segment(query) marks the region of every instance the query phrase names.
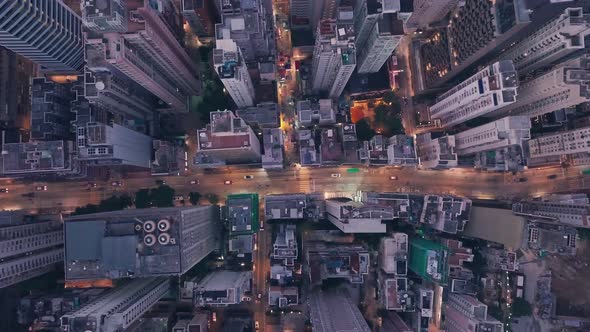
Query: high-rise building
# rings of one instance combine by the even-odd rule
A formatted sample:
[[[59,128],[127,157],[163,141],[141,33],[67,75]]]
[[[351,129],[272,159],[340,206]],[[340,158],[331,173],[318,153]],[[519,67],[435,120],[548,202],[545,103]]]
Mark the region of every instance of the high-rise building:
[[[437,138],[432,138],[431,133],[425,133],[417,136],[416,141],[416,149],[420,167],[431,169],[438,168],[445,168],[456,167],[458,163],[457,155],[455,151],[455,137],[451,135]]]
[[[171,109],[182,112],[188,111],[188,97],[201,94],[201,83],[198,77],[198,70],[187,53],[178,41],[175,33],[160,12],[149,1],[144,4],[135,3],[133,7],[128,1],[129,22],[126,32],[106,32],[101,35],[89,35],[86,45],[86,58],[88,68],[92,71],[104,71],[116,69],[129,77],[159,98]]]
[[[585,37],[590,35],[590,14],[584,14],[582,8],[566,8],[564,13],[556,17],[537,29],[525,38],[501,54],[500,59],[512,60],[518,73],[521,77],[534,70],[551,64],[574,52],[586,48]]]
[[[200,37],[215,37],[215,22],[217,14],[217,9],[213,1],[201,0],[182,0],[182,14],[195,34]]]
[[[57,140],[70,138],[70,122],[72,118],[71,107],[71,103],[75,96],[73,92],[71,84],[60,84],[43,77],[32,79],[31,92],[31,139],[36,140]]]
[[[525,116],[508,116],[492,122],[455,134],[455,150],[459,156],[470,155],[486,151],[494,150],[517,145],[522,147],[523,143],[530,138],[530,133],[531,123],[529,118]]]
[[[9,128],[27,128],[30,123],[26,123],[31,109],[30,96],[30,82],[33,74],[34,64],[29,60],[5,48],[0,47],[0,127]]]
[[[530,22],[529,13],[525,5],[525,1],[517,0],[510,2],[506,2],[483,0],[467,0],[461,1],[451,15],[448,31],[449,36],[448,40],[450,56],[450,67],[445,72],[440,74],[436,80],[430,83],[430,88],[438,87],[447,82],[486,56],[495,51],[506,42],[511,40]]]
[[[161,277],[159,278],[141,278],[129,281],[102,294],[98,298],[84,305],[78,309],[63,316],[60,319],[61,328],[67,332],[85,332],[89,331],[98,332],[113,332],[125,330],[139,318],[163,297],[169,293],[170,289],[170,281],[166,278]]]
[[[435,1],[429,0],[414,0],[413,9],[413,13],[406,23],[406,27],[410,30],[415,30],[420,28],[424,28],[433,23],[440,21],[455,7],[459,0],[439,0]]]
[[[75,168],[76,164],[74,158],[75,150],[71,141],[57,140],[59,141],[32,141],[24,143],[6,143],[1,146],[2,152],[0,155],[0,174],[7,175],[42,174],[67,174],[72,172]]]
[[[348,291],[341,289],[323,291],[319,290],[310,294],[309,303],[309,311],[311,315],[311,322],[314,331],[320,332],[345,331],[350,331],[367,332],[371,331],[357,306],[353,301]],[[347,314],[343,314],[345,311]]]
[[[232,111],[226,111],[210,112],[210,124],[205,128],[197,131],[197,154],[194,161],[197,166],[209,167],[213,165],[218,165],[248,163],[256,163],[261,161],[261,154],[260,143],[257,136],[252,129],[240,118],[235,116]]]
[[[396,14],[388,13],[379,18],[373,28],[370,32],[366,40],[361,47],[357,47],[358,51],[358,73],[377,73],[385,63],[391,56],[404,34],[403,21],[397,19]]]
[[[503,324],[499,321],[487,314],[487,305],[479,301],[475,298],[471,296],[462,294],[450,293],[447,301],[443,304],[445,315],[444,327],[446,331],[453,332],[460,332],[472,330],[479,331],[504,332]]]
[[[81,5],[83,24],[86,29],[90,31],[101,32],[113,31],[120,32],[126,32],[128,27],[126,0],[84,0]]]
[[[77,72],[81,70],[84,61],[82,27],[81,18],[61,0],[49,2],[45,1],[24,1],[0,0],[0,45],[40,65],[48,72],[59,73]]]
[[[338,98],[346,85],[356,65],[356,52],[354,44],[354,28],[351,20],[337,20],[332,19],[321,21],[317,30],[312,69],[312,74],[313,90],[317,92],[327,92],[331,98]],[[351,9],[346,9],[350,18],[352,15]],[[340,14],[345,15],[344,11]]]
[[[450,127],[474,118],[488,114],[508,105],[513,104],[516,100],[518,81],[518,77],[511,60],[506,60],[493,63],[486,67],[437,98],[436,103],[429,108],[430,115],[432,119],[439,119],[441,127]]]
[[[244,59],[241,50],[235,42],[230,40],[217,41],[217,47],[213,52],[213,62],[217,73],[224,86],[238,108],[242,108],[254,106],[255,94],[255,90]]]
[[[156,98],[150,93],[137,83],[130,79],[125,75],[117,71],[108,71],[95,70],[93,71],[86,69],[84,75],[84,96],[92,106],[115,114],[123,119],[147,121],[145,120],[151,120],[156,102]]]
[[[6,211],[0,213],[0,289],[46,273],[54,269],[55,265],[63,261],[63,251],[64,235],[60,216],[25,216],[22,211]]]
[[[540,158],[554,156],[562,156],[577,153],[590,153],[590,147],[587,143],[590,136],[590,127],[586,127],[584,128],[576,129],[549,135],[538,137],[527,142],[527,150],[529,158]]]
[[[268,31],[266,13],[262,0],[252,0],[248,1],[238,0],[227,0],[225,1],[220,1],[221,7],[220,11],[221,17],[221,23],[215,24],[216,45],[221,40],[232,40],[235,42],[246,62],[256,61],[258,57],[265,57],[271,54],[271,43]]]
[[[108,125],[97,123],[88,123],[84,126],[78,126],[76,132],[76,139],[79,160],[84,160],[90,166],[117,166],[135,168],[150,168],[152,148],[152,140],[149,136],[117,124]]]
[[[69,217],[65,223],[65,277],[68,281],[160,276],[181,275],[185,273],[196,264],[220,246],[219,207],[215,205],[207,206],[178,208],[138,209],[99,213]]]
[[[590,204],[579,202],[573,202],[558,196],[556,197],[547,197],[547,199],[542,201],[521,201],[512,205],[512,212],[517,215],[533,218],[547,219],[554,222],[557,222],[575,227],[584,228],[590,228]]]
[[[553,69],[539,76],[520,84],[518,91],[518,96],[515,102],[501,108],[494,115],[504,114],[515,115],[525,115],[531,117],[535,117],[562,109],[576,106],[578,104],[590,101],[590,89],[587,88],[590,81],[590,55],[583,54],[558,65]]]

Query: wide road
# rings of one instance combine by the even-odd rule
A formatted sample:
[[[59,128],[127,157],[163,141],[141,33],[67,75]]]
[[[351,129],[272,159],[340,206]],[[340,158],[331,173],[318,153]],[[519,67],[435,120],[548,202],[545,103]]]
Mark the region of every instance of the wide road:
[[[353,193],[359,191],[415,192],[437,194],[450,194],[481,199],[514,199],[539,196],[546,193],[575,191],[588,188],[590,180],[580,175],[580,169],[574,167],[564,170],[557,167],[527,170],[515,176],[504,173],[476,172],[470,169],[437,170],[439,171],[388,167],[373,168],[361,167],[359,173],[347,173],[347,166],[327,168],[291,168],[280,171],[266,171],[259,168],[237,167],[224,167],[211,172],[197,171],[190,175],[179,176],[129,178],[123,179],[123,187],[113,187],[110,182],[98,182],[97,187],[88,191],[85,181],[41,182],[29,183],[7,180],[0,180],[0,188],[7,188],[9,193],[0,193],[0,210],[52,208],[61,207],[67,209],[91,203],[95,203],[114,194],[125,192],[131,194],[142,188],[155,187],[155,179],[163,179],[180,194],[185,195],[192,191],[197,191],[202,194],[213,193],[219,195],[222,201],[227,194],[236,193],[259,192],[262,201],[267,194],[310,192],[341,193]],[[48,190],[35,192],[35,185],[48,185]],[[21,195],[34,191],[35,195],[32,199]],[[200,184],[194,185],[189,184],[191,179],[198,179]],[[244,179],[244,175],[252,175],[254,179]],[[225,180],[233,181],[230,185],[224,185]],[[549,175],[557,175],[555,179],[548,179]],[[397,176],[397,180],[390,180],[390,176]],[[338,179],[331,174],[342,174]]]

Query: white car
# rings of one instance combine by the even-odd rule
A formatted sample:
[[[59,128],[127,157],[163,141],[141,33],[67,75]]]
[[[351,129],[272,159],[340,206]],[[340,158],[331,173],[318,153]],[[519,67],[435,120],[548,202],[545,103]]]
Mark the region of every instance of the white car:
[[[255,329],[258,330],[260,329],[260,326],[258,321],[255,321]]]
[[[249,302],[251,301],[251,297],[247,296],[243,296],[242,299],[243,302]]]
[[[331,177],[334,178],[340,178],[341,176],[341,174],[339,173],[338,173],[331,174]]]
[[[245,175],[244,178],[245,179],[249,180],[254,178],[253,175]]]
[[[181,195],[178,195],[174,197],[174,200],[179,201],[185,200],[183,199],[185,198]]]

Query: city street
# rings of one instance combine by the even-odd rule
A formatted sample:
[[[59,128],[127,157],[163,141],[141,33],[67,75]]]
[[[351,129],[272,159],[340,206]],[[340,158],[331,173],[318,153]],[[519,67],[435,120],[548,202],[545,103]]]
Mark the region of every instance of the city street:
[[[0,180],[0,187],[8,189],[8,193],[0,193],[0,209],[9,210],[22,209],[59,208],[72,211],[75,207],[91,203],[95,203],[114,194],[126,192],[133,195],[137,190],[156,186],[155,179],[163,179],[176,190],[176,194],[188,195],[190,191],[197,191],[203,194],[213,193],[219,195],[222,201],[227,194],[236,193],[259,192],[262,202],[266,194],[311,192],[316,191],[331,193],[366,191],[415,192],[438,194],[451,194],[479,199],[511,199],[538,196],[551,192],[569,192],[588,188],[590,180],[580,175],[580,168],[572,167],[563,172],[558,167],[528,170],[517,175],[527,181],[520,182],[503,173],[479,172],[469,169],[437,170],[418,170],[411,168],[398,168],[392,167],[370,168],[363,167],[359,173],[347,173],[347,167],[291,168],[280,171],[266,171],[260,168],[254,168],[233,166],[206,172],[197,171],[190,175],[180,176],[130,178],[124,179],[122,187],[112,187],[110,181],[98,182],[96,188],[88,189],[86,181],[40,182],[33,183],[8,180]],[[48,185],[48,191],[34,191],[36,185]],[[28,198],[21,195],[34,192],[34,197]],[[198,179],[200,184],[190,185],[192,179]],[[224,180],[232,180],[232,185],[224,185]],[[335,173],[341,173],[341,178],[330,177]],[[244,175],[252,175],[254,179],[244,179]],[[556,179],[548,180],[548,175],[556,175]],[[397,176],[398,180],[390,180],[390,176]]]

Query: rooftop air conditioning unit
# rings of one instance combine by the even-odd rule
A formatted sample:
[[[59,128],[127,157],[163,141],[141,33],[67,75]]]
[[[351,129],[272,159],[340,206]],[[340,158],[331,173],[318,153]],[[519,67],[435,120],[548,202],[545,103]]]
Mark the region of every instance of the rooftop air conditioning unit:
[[[156,239],[155,235],[151,234],[149,234],[144,237],[144,244],[147,246],[152,246],[156,243]]]
[[[143,227],[144,231],[148,233],[150,233],[154,231],[156,226],[154,221],[150,220],[144,222]]]
[[[169,220],[165,219],[160,219],[162,220],[158,221],[157,227],[160,232],[165,232],[169,230],[170,228],[170,224]]]

